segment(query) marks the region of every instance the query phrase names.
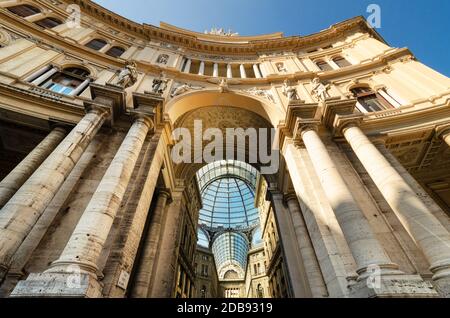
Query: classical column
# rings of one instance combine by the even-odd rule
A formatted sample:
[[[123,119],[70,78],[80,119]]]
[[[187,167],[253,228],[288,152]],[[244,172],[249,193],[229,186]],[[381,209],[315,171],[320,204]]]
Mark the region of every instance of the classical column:
[[[30,82],[39,77],[50,70],[53,67],[50,65],[46,65],[46,66],[35,72],[30,75],[23,80],[26,82]]]
[[[181,233],[181,225],[183,214],[182,203],[183,191],[179,191],[172,194],[172,202],[168,207],[162,232],[162,237],[159,254],[156,265],[156,270],[154,276],[155,280],[153,281],[151,291],[150,289],[149,297],[154,298],[172,298],[173,296],[175,282],[176,278],[178,251]]]
[[[296,232],[301,255],[305,269],[311,292],[313,298],[327,297],[328,293],[316,254],[309,235],[297,197],[295,194],[286,197],[286,202],[294,223],[294,227],[297,223],[298,229]]]
[[[113,44],[109,43],[107,44],[99,50],[100,53],[104,53],[106,52],[113,47]]]
[[[37,13],[27,17],[25,17],[25,21],[26,19],[27,21],[32,23],[42,19],[46,18],[46,14],[42,12],[38,13]]]
[[[56,67],[53,67],[53,68],[43,74],[37,78],[32,81],[32,84],[34,84],[38,86],[45,82],[47,80],[52,76],[58,72],[60,70]]]
[[[383,269],[389,270],[394,270],[398,268],[392,262],[375,236],[368,221],[360,209],[353,196],[330,156],[324,144],[316,131],[317,125],[304,125],[301,129],[302,139],[313,164],[316,173],[320,180],[327,198],[334,212],[357,265],[357,273],[360,275],[366,273],[368,267],[376,265]]]
[[[240,64],[240,74],[241,78],[245,78],[243,79],[247,78],[246,72],[244,64]]]
[[[84,151],[103,124],[107,117],[107,111],[99,108],[92,108],[73,129],[70,133],[32,175],[0,211],[0,280],[9,268],[12,257],[57,192],[80,158]]]
[[[290,283],[294,298],[310,298],[312,295],[310,291],[309,284],[298,246],[295,239],[295,231],[293,227],[292,220],[289,215],[289,212],[284,205],[284,199],[282,194],[275,190],[269,189],[270,198],[274,211],[276,217],[276,221],[281,240],[281,244],[285,260],[285,264],[289,273]]]
[[[450,146],[450,127],[444,127],[439,133],[439,137]]]
[[[171,194],[166,190],[161,190],[157,195],[157,201],[153,213],[150,217],[150,224],[143,247],[143,251],[141,255],[141,259],[139,263],[139,267],[136,275],[134,287],[132,293],[132,297],[137,298],[146,298],[150,296],[150,291],[151,281],[155,268],[155,260],[157,256],[160,245],[161,235],[161,229],[163,226],[166,206]]]
[[[192,61],[191,59],[187,59],[183,72],[186,73],[190,73],[190,72]]]
[[[68,95],[73,96],[77,96],[85,90],[89,85],[92,79],[88,78],[83,82],[74,90]]]
[[[205,70],[205,63],[204,61],[200,61],[200,65],[198,75],[202,75],[203,77]]]
[[[255,77],[259,79],[260,78],[262,78],[262,75],[258,64],[253,64],[253,68],[255,75]]]
[[[219,67],[218,63],[214,63],[213,66],[213,77],[219,77]]]
[[[149,130],[152,126],[151,120],[145,117],[140,117],[135,120],[133,124],[101,181],[91,199],[59,259],[53,263],[46,273],[67,273],[67,268],[71,266],[78,266],[82,271],[87,273],[96,279],[99,271],[97,266],[100,256],[116,215],[119,209],[129,182],[137,160]],[[90,283],[95,285],[95,281]],[[63,290],[60,294],[64,294]]]
[[[446,295],[450,295],[450,234],[443,226],[397,171],[391,165],[362,131],[355,122],[346,125],[343,129],[344,136],[382,194],[383,196],[417,244],[418,244],[431,266],[430,269],[434,274],[433,279],[441,292]]]
[[[39,167],[42,163],[58,145],[62,141],[66,134],[66,130],[60,127],[56,127],[39,144],[0,182],[0,209],[4,206],[26,181]]]
[[[233,66],[229,63],[228,65],[227,63],[227,78],[233,78],[232,67]]]

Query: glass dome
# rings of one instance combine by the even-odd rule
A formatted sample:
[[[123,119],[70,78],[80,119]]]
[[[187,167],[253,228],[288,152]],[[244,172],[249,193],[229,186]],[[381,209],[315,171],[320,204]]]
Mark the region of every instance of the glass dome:
[[[202,194],[203,207],[200,211],[199,223],[210,228],[217,228],[236,229],[253,227],[259,224],[259,212],[255,205],[255,187],[257,172],[254,168],[247,164],[233,161],[220,161],[209,165],[201,169],[197,175]]]
[[[258,174],[257,170],[250,165],[243,162],[228,160],[223,160],[212,163],[204,167],[197,172],[197,179],[201,193],[202,201],[202,208],[199,213],[199,227],[198,246],[208,246],[208,238],[212,239],[211,245],[220,280],[236,278],[242,279],[245,275],[248,251],[252,243],[248,241],[247,234],[259,227],[259,209],[255,207],[255,191]]]

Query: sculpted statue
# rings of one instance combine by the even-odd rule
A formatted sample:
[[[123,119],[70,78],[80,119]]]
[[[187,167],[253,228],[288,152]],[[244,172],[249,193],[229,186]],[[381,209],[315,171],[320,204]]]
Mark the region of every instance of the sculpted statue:
[[[171,96],[172,98],[178,96],[187,92],[190,90],[198,90],[203,88],[204,87],[199,87],[190,85],[190,84],[185,83],[179,86],[172,92]]]
[[[286,80],[285,79],[284,84],[282,91],[284,95],[288,98],[289,102],[291,101],[298,100],[300,99],[296,88],[289,85],[288,81]]]
[[[137,66],[136,62],[132,61],[129,61],[119,74],[118,78],[117,85],[123,87],[123,88],[127,88],[132,86],[136,83],[138,75],[137,70]]]
[[[166,54],[162,54],[158,56],[157,63],[162,64],[167,64],[168,60],[169,60],[169,56]]]
[[[277,63],[276,65],[279,72],[283,72],[286,73],[287,71],[286,67],[285,67],[284,63]]]
[[[214,27],[213,29],[212,27],[210,31],[206,30],[205,31],[204,33],[206,34],[224,36],[237,36],[240,34],[236,32],[233,32],[230,28],[227,33],[223,28],[218,28]]]
[[[312,92],[311,92],[314,97],[320,102],[324,102],[325,101],[328,96],[329,98],[328,90],[330,89],[330,85],[329,84],[325,85],[324,84],[320,82],[320,79],[316,77],[317,78],[314,78],[312,82],[313,86]]]
[[[219,84],[219,90],[221,93],[228,92],[229,90],[228,84],[226,79],[222,78]]]
[[[159,78],[155,78],[153,81],[152,86],[152,92],[158,94],[163,94],[167,87],[168,83],[168,79],[165,79],[163,75],[162,74]]]

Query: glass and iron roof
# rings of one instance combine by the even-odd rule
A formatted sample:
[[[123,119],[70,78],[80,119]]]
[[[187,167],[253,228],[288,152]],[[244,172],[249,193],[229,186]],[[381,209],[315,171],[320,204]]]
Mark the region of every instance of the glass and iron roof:
[[[238,229],[243,228],[250,228],[259,224],[259,212],[255,205],[255,187],[257,175],[256,169],[245,163],[234,161],[218,161],[204,167],[197,174],[198,180],[202,195],[203,207],[200,211],[200,224],[212,228]]]
[[[212,249],[216,264],[219,274],[224,267],[232,268],[238,266],[242,269],[238,271],[240,272],[245,271],[247,264],[247,258],[249,247],[248,241],[244,234],[235,232],[225,232],[216,239],[213,244]]]
[[[255,193],[258,171],[250,165],[243,162],[228,160],[223,160],[212,163],[204,167],[197,172],[197,178],[202,198],[202,208],[199,213],[199,234],[198,245],[208,247],[212,237],[212,250],[220,279],[224,279],[226,272],[231,270],[237,273],[239,277],[243,278],[247,264],[247,257],[250,246],[246,233],[253,233],[255,228],[259,227],[259,210],[255,206]]]

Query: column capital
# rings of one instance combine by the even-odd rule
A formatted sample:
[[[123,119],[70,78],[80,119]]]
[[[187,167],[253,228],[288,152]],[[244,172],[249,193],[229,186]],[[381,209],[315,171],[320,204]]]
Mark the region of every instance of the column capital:
[[[363,114],[341,115],[337,114],[334,120],[333,127],[333,135],[336,137],[341,137],[346,129],[350,128],[351,127],[360,126],[363,120],[364,116]]]
[[[111,114],[111,108],[108,107],[100,104],[88,103],[90,104],[85,104],[85,110],[86,114],[91,113],[96,114],[100,116],[105,116],[105,118],[108,118]]]
[[[291,201],[297,201],[298,203],[298,198],[295,192],[291,192],[284,194],[284,200],[286,204],[290,202]]]
[[[442,139],[447,138],[445,137],[450,136],[450,123],[446,124],[444,124],[436,126],[435,130],[436,136],[437,138]]]
[[[158,196],[165,196],[168,201],[171,201],[172,199],[172,195],[170,189],[166,188],[159,188],[157,191]]]
[[[132,113],[133,124],[138,122],[142,122],[143,123],[151,130],[154,128],[154,124],[152,118],[145,114],[141,113]]]
[[[357,100],[353,98],[349,99],[336,99],[338,100],[327,99],[324,104],[322,111],[322,121],[326,127],[333,128],[336,117],[340,115],[345,117],[345,115],[354,116],[354,111],[356,107]]]
[[[305,132],[312,131],[318,132],[319,128],[320,123],[321,124],[320,120],[311,120],[297,119],[296,124],[294,129],[293,138],[295,142],[297,142],[301,141]]]

